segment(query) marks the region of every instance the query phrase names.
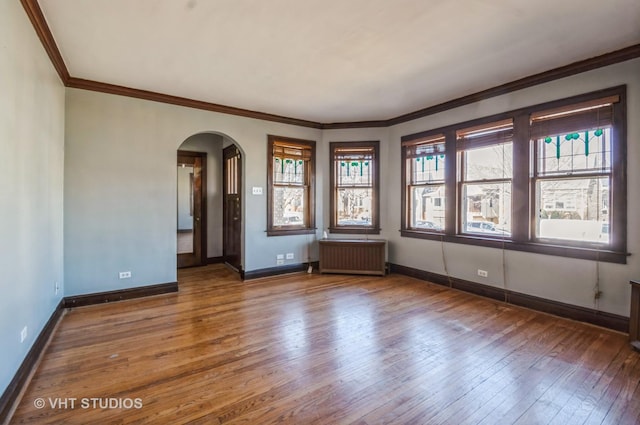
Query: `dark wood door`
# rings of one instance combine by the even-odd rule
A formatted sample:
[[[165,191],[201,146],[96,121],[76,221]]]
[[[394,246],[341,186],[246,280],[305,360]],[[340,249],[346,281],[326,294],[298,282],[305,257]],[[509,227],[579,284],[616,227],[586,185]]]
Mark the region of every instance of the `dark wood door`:
[[[235,145],[231,145],[223,150],[223,240],[223,254],[224,262],[236,270],[240,272],[242,268],[241,261],[241,243],[242,221],[241,185],[242,181],[242,166],[241,153]]]
[[[178,268],[198,266],[206,264],[206,178],[206,153],[196,152],[178,151],[177,165],[178,169],[177,212],[177,264]]]

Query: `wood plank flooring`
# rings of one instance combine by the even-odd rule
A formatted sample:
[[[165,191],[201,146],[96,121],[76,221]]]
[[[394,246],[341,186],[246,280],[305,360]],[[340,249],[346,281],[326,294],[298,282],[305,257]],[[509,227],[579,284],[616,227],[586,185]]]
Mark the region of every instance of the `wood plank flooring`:
[[[534,424],[636,424],[640,419],[640,355],[629,347],[626,335],[500,303],[404,276],[368,277],[299,274],[242,282],[221,265],[179,271],[179,292],[136,300],[73,309],[66,314],[10,423],[62,424],[118,424],[141,423],[174,424]]]

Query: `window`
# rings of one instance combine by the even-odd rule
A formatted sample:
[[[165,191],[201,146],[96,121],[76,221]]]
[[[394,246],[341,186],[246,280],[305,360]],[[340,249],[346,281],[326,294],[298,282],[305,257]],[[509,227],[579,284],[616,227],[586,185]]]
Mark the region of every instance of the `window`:
[[[362,233],[379,234],[379,165],[378,152],[379,142],[330,142],[331,186],[332,190],[331,201],[331,214],[330,229],[332,233]]]
[[[314,203],[315,195],[315,142],[269,135],[268,140],[268,195],[267,234],[270,236],[315,233],[315,207]]]
[[[459,191],[461,198],[459,215],[461,219],[461,233],[475,234],[491,237],[507,237],[511,236],[513,150],[512,146],[513,130],[513,121],[510,119],[499,122],[485,124],[475,127],[458,130],[456,134],[460,165],[460,186]]]
[[[550,110],[537,112],[531,115],[531,132],[535,147],[535,168],[534,177],[535,199],[535,238],[541,241],[546,240],[572,244],[590,243],[606,246],[610,244],[610,191],[612,176],[612,129],[613,105],[619,101],[619,95]]]
[[[404,178],[407,183],[405,189],[405,197],[407,201],[407,207],[404,219],[408,229],[431,232],[443,232],[445,225],[445,138],[442,133],[403,142],[404,169],[403,174]]]
[[[402,137],[402,236],[428,239],[611,262],[625,263],[627,254],[626,155],[626,86],[621,86],[517,110]]]

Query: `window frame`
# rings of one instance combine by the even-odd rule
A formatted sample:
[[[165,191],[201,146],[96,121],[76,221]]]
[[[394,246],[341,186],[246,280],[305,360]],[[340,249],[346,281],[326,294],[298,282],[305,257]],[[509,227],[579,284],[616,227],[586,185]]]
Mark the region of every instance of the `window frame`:
[[[272,135],[268,135],[267,142],[267,236],[279,236],[309,234],[314,234],[316,230],[315,213],[315,171],[316,141],[308,140]],[[304,199],[306,207],[304,211],[304,217],[303,224],[298,226],[280,226],[274,225],[274,216],[273,212],[275,195],[274,192],[277,187],[284,186],[275,182],[273,164],[275,158],[274,153],[274,146],[285,146],[308,150],[310,151],[310,158],[306,162],[304,180],[302,185],[305,189]]]
[[[447,199],[446,200],[447,190],[446,184],[447,176],[447,163],[446,146],[444,151],[445,159],[445,174],[444,179],[436,182],[429,182],[419,183],[413,180],[413,166],[416,165],[414,156],[409,154],[409,151],[415,149],[420,146],[426,146],[446,143],[446,135],[437,132],[433,133],[429,132],[413,140],[407,140],[402,142],[402,162],[401,173],[403,181],[402,202],[406,209],[402,215],[402,228],[410,231],[414,231],[439,234],[443,234],[447,226],[446,211]],[[418,186],[424,187],[435,186],[444,186],[445,222],[441,229],[432,229],[413,226],[411,217],[414,207],[412,203],[412,190]]]
[[[446,151],[445,201],[447,206],[445,232],[438,232],[407,227],[408,201],[407,196],[406,149],[401,147],[401,182],[402,186],[401,219],[400,236],[497,248],[598,261],[626,264],[627,250],[627,176],[626,84],[514,110],[401,137],[402,144],[440,133],[445,135]],[[610,239],[607,245],[600,243],[564,241],[556,239],[549,240],[536,239],[536,222],[535,209],[536,201],[534,167],[537,160],[535,149],[537,139],[533,138],[531,120],[533,114],[558,108],[563,108],[611,96],[618,96],[619,101],[612,106],[611,144],[610,215]],[[511,237],[493,237],[461,232],[460,205],[462,201],[459,184],[461,164],[457,160],[456,132],[462,129],[483,125],[506,119],[513,119],[512,229]]]
[[[380,194],[379,169],[380,171],[379,141],[370,141],[346,142],[342,141],[340,142],[330,142],[329,156],[330,170],[330,221],[329,232],[339,234],[380,234]],[[339,225],[337,222],[337,201],[338,191],[340,187],[337,183],[336,155],[336,150],[342,148],[369,148],[373,149],[373,167],[371,167],[371,186],[366,186],[371,188],[372,192],[372,210],[371,225],[367,226],[363,225]]]
[[[508,183],[513,194],[513,162],[513,118],[494,122],[489,122],[476,126],[456,130],[457,165],[458,165],[457,191],[459,195],[457,205],[459,221],[458,225],[459,233],[464,236],[477,236],[490,239],[511,239],[511,235],[501,234],[488,235],[480,232],[471,232],[467,230],[465,215],[467,214],[464,198],[464,185],[491,184],[503,184]],[[486,179],[468,179],[466,175],[466,159],[468,152],[477,149],[499,146],[511,143],[512,155],[511,176]],[[469,135],[475,133],[485,133],[485,135],[474,137]],[[512,197],[509,212],[513,212],[513,199]],[[511,213],[509,219],[513,222],[513,213]],[[492,127],[497,130],[491,131]]]

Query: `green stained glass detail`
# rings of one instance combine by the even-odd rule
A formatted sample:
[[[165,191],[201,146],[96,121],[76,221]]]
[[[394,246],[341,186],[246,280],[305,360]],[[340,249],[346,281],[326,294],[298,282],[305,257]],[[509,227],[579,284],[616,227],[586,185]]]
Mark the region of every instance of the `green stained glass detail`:
[[[552,138],[550,137],[546,137],[544,140],[544,142],[548,144],[552,142]]]
[[[433,156],[427,156],[426,159],[428,160],[432,160],[433,158]]]
[[[343,162],[341,162],[341,166],[343,167],[347,165]]]
[[[364,165],[367,166],[369,165],[369,162],[364,162]]]
[[[573,139],[575,140],[579,139],[580,135],[577,133],[573,133],[572,136]]]
[[[416,158],[416,161],[419,162],[421,161],[421,158]]]
[[[594,132],[595,136],[599,137],[602,136],[603,132],[603,130],[602,129],[598,129]]]
[[[352,162],[351,165],[353,166],[357,166],[358,164],[358,162]]]
[[[585,156],[588,156],[589,154],[589,132],[587,131],[585,131],[585,141],[584,139],[585,145]]]
[[[292,163],[292,160],[288,159],[286,161],[287,165],[288,164]]]

